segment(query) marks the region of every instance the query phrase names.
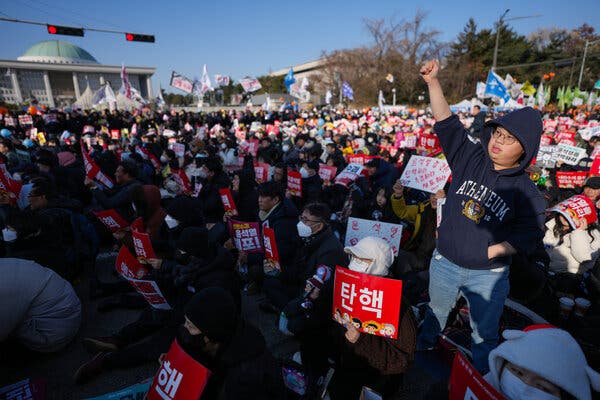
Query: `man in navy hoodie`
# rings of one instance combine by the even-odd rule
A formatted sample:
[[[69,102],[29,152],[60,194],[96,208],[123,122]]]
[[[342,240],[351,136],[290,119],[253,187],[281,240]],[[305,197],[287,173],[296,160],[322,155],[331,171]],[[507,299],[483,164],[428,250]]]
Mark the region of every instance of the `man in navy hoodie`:
[[[419,338],[419,349],[427,349],[434,345],[441,328],[443,328],[460,292],[468,301],[470,308],[470,324],[473,331],[471,348],[475,368],[484,373],[488,367],[488,353],[497,346],[499,321],[509,289],[508,275],[512,255],[518,252],[529,253],[543,236],[545,202],[537,189],[524,171],[538,151],[542,129],[540,114],[529,106],[488,122],[482,130],[481,143],[472,143],[458,117],[451,113],[438,79],[439,62],[434,60],[426,63],[420,72],[428,86],[432,112],[437,122],[434,127],[453,175],[445,205],[437,245],[430,264],[430,302]]]

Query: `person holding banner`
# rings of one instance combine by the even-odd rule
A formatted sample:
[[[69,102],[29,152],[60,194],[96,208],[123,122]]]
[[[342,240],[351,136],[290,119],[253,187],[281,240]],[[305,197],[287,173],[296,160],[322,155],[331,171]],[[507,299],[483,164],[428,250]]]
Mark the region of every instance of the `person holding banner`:
[[[114,209],[129,222],[133,219],[133,210],[131,204],[131,192],[135,186],[139,185],[137,178],[139,171],[136,165],[129,161],[122,161],[117,168],[115,175],[116,185],[114,189],[106,194],[93,180],[86,177],[84,183],[91,189],[93,197],[97,205],[102,209]]]
[[[489,372],[484,378],[508,400],[518,400],[522,399],[543,400],[569,399],[592,400],[592,389],[596,392],[600,391],[600,374],[588,366],[585,355],[576,340],[567,332],[550,325],[531,325],[522,331],[516,330],[504,330],[503,335],[505,341],[492,351],[489,356]]]
[[[457,116],[452,114],[438,79],[439,61],[433,60],[425,63],[419,72],[428,86],[432,112],[436,122],[434,128],[453,174],[445,205],[436,248],[430,266],[429,305],[419,338],[419,348],[425,350],[435,345],[438,334],[445,327],[449,312],[455,304],[458,294],[465,296],[469,304],[472,338],[471,348],[475,367],[481,372],[487,371],[487,355],[498,343],[498,325],[509,290],[508,275],[512,255],[518,252],[530,255],[543,235],[545,201],[525,171],[537,153],[542,132],[542,123],[539,112],[527,106],[486,123],[479,145],[468,140],[468,133]]]
[[[336,371],[329,387],[329,393],[332,399],[357,399],[363,386],[367,386],[386,397],[395,394],[402,382],[402,376],[413,362],[416,344],[417,324],[409,303],[402,297],[397,324],[397,339],[370,334],[361,333],[351,321],[345,320],[338,321],[334,328],[334,343],[336,363]],[[350,270],[381,277],[388,277],[394,257],[391,247],[387,242],[379,238],[369,236],[360,240],[356,245],[343,249],[352,258],[347,266]]]

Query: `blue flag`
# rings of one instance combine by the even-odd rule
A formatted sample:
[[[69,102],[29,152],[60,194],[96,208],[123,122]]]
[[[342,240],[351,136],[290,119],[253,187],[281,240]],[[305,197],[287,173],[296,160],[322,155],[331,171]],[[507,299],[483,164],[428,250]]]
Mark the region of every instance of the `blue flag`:
[[[353,90],[350,85],[346,82],[343,82],[342,89],[342,95],[351,100],[353,100],[354,99],[353,94]]]
[[[290,86],[296,82],[295,78],[294,77],[293,69],[290,66],[290,69],[288,73],[285,77],[284,83],[289,93],[290,89]]]
[[[487,80],[485,89],[485,93],[490,95],[495,96],[501,99],[506,103],[510,100],[510,95],[507,88],[504,83],[502,79],[496,74],[490,70]]]

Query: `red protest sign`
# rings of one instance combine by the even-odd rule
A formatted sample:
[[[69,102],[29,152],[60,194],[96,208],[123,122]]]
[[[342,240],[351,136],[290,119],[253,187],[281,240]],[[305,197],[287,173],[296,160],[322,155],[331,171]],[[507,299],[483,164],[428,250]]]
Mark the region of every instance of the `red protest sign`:
[[[551,145],[553,141],[553,137],[545,134],[541,135],[540,146],[547,146]]]
[[[116,129],[111,129],[110,131],[111,139],[118,140],[120,137],[120,130]]]
[[[100,221],[112,232],[116,232],[124,229],[129,226],[128,222],[113,209],[109,209],[111,210],[106,210],[97,212],[93,212]]]
[[[597,215],[596,208],[592,200],[584,194],[573,196],[557,204],[548,210],[560,213],[566,218],[573,229],[576,229],[578,225],[578,220],[582,219],[582,218],[586,220],[589,225],[597,221]]]
[[[582,187],[588,175],[588,171],[570,171],[572,172],[556,171],[556,179],[558,188],[569,188]]]
[[[354,164],[349,164],[335,179],[335,184],[340,184],[344,186],[348,186],[348,185],[359,177],[364,168],[362,165]]]
[[[596,176],[600,175],[600,157],[596,156],[591,166],[589,173],[590,176]]]
[[[354,323],[361,332],[386,337],[397,338],[400,312],[402,288],[402,281],[393,279],[379,277],[363,273],[353,271],[343,267],[337,266],[335,276],[334,286],[333,319],[340,323]]]
[[[147,400],[177,400],[200,399],[202,393],[205,388],[211,373],[208,369],[188,355],[181,347],[176,340],[174,340],[157,373],[147,394]]]
[[[318,173],[322,180],[327,182],[331,182],[335,177],[337,172],[337,167],[331,166],[325,165],[327,164],[320,164]]]
[[[86,175],[89,179],[94,179],[96,175],[100,170],[100,169],[95,163],[90,156],[88,152],[85,148],[83,142],[80,142]]]
[[[5,164],[0,159],[0,192],[2,192],[3,196],[7,196],[11,204],[15,204],[20,194],[22,187],[22,183],[14,180],[8,171]]]
[[[505,399],[492,385],[487,382],[459,351],[457,351],[453,363],[449,386],[449,400],[501,400]]]
[[[173,169],[172,171],[171,169],[173,179],[182,187],[184,188],[185,193],[189,194],[192,190],[191,188],[191,184],[187,176],[187,175],[183,169],[176,169],[178,170]]]
[[[264,249],[265,257],[268,262],[273,265],[279,270],[281,270],[281,266],[276,242],[275,238],[275,234],[273,229],[268,227],[263,227],[263,237]]]
[[[288,170],[287,177],[287,188],[291,195],[293,196],[302,197],[302,178],[300,172]]]
[[[420,134],[419,137],[419,147],[424,149],[424,154],[428,154],[427,155],[435,153],[440,149],[439,139],[438,139],[437,135],[429,134]]]
[[[258,163],[254,165],[255,176],[258,183],[262,183],[267,181],[268,177],[269,168],[269,164],[263,163]]]
[[[230,189],[228,188],[222,188],[224,189],[219,189],[220,196],[223,206],[223,207],[226,212],[231,211],[233,211],[233,214],[237,215],[237,209]]]
[[[259,237],[260,225],[258,222],[243,222],[231,219],[230,218],[229,223],[231,236],[237,249],[249,253],[253,253],[262,252],[262,245]]]
[[[140,263],[129,251],[126,246],[122,246],[116,260],[115,267],[118,273],[132,285],[138,293],[142,295],[151,306],[158,309],[171,310],[170,306],[162,294],[156,282],[149,280],[143,280],[138,278],[143,276],[148,272]]]
[[[135,220],[131,225],[132,236],[134,247],[138,260],[143,263],[147,263],[146,259],[157,258],[153,250],[150,237],[145,231],[143,227],[143,221],[141,217]]]

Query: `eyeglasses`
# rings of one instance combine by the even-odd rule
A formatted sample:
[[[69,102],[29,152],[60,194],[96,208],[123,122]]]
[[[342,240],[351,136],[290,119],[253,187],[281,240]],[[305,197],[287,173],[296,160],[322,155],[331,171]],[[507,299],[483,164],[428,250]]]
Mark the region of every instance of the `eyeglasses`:
[[[318,220],[311,220],[307,218],[302,215],[300,215],[299,218],[300,221],[304,223],[308,222],[315,223],[319,223],[322,221]]]
[[[515,143],[517,139],[513,135],[499,131],[497,127],[492,133],[492,137],[498,141],[501,137],[502,139],[502,143],[507,145],[511,145]]]

